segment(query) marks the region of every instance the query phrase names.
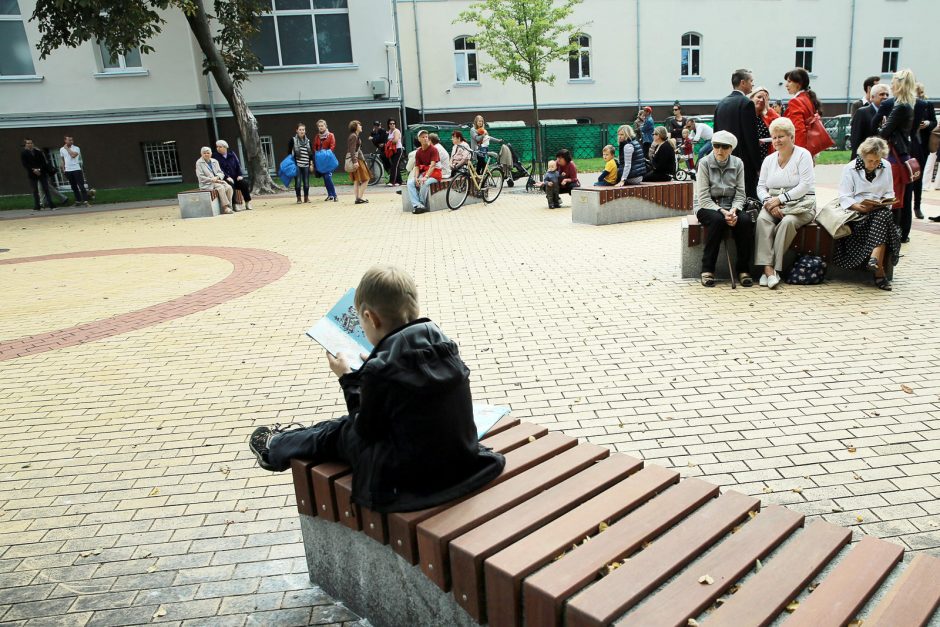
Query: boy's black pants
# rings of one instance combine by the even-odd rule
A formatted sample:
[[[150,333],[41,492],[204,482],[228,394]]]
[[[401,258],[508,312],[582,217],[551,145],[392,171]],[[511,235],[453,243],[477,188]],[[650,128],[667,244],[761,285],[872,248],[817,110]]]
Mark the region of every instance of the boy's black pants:
[[[288,470],[292,458],[308,459],[315,464],[327,462],[343,462],[351,464],[356,460],[363,447],[363,442],[354,429],[352,421],[347,415],[337,419],[317,424],[308,428],[294,430],[275,435],[269,443],[268,460],[278,471]]]

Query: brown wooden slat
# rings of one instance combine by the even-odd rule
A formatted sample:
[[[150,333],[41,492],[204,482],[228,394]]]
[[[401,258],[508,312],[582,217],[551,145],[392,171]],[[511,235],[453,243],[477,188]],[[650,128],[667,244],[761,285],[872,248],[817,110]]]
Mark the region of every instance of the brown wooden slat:
[[[865,627],[892,627],[900,625],[915,627],[921,627],[927,625],[934,613],[940,605],[940,559],[923,554],[917,554],[864,623]]]
[[[738,627],[745,624],[759,626],[769,625],[784,609],[851,539],[852,531],[819,520],[810,525],[770,560],[732,596],[710,616],[707,622],[708,627]]]
[[[779,506],[768,507],[734,534],[724,540],[713,550],[692,564],[674,580],[615,625],[624,626],[674,625],[678,627],[687,624],[688,618],[693,617],[710,604],[754,566],[756,560],[765,556],[802,524],[804,516]],[[710,575],[714,581],[711,585],[703,585],[697,580],[704,575]]]
[[[698,479],[686,479],[677,486],[669,488],[583,545],[526,579],[523,585],[524,614],[528,624],[543,626],[561,625],[563,604],[569,597],[589,584],[606,565],[622,559],[640,547],[644,541],[651,540],[705,502],[718,495],[718,487]]]
[[[388,544],[388,536],[387,515],[383,513],[377,512],[365,507],[359,506],[359,515],[361,520],[363,533],[381,544]]]
[[[543,491],[609,456],[609,448],[585,444],[570,449],[549,460],[464,501],[419,524],[417,528],[419,562],[422,570],[429,579],[444,591],[450,590],[450,570],[448,546],[452,539],[493,517],[526,501]]]
[[[550,433],[545,436],[505,454],[506,464],[501,474],[481,490],[492,487],[508,479],[533,466],[553,457],[561,452],[577,445],[577,440],[559,433]],[[389,543],[393,550],[412,564],[418,564],[418,553],[416,529],[417,524],[453,505],[453,502],[438,507],[412,512],[390,514],[387,518],[389,535]],[[498,452],[502,452],[499,448],[493,447]]]
[[[733,491],[727,491],[720,497],[708,503],[676,527],[655,541],[650,547],[635,555],[625,564],[571,599],[564,608],[567,627],[598,627],[609,624],[685,565],[703,552],[760,506],[759,500]]]
[[[292,477],[295,494],[297,508],[299,513],[310,516],[316,515],[312,481],[310,477],[310,469],[314,466],[310,460],[292,459],[291,464]]]
[[[823,229],[819,229],[819,242],[818,246],[819,256],[828,262],[831,260],[833,251],[833,240],[830,234]]]
[[[339,520],[337,512],[333,482],[337,477],[350,473],[352,469],[346,464],[330,462],[314,466],[310,472],[313,485],[315,502],[318,516],[327,520],[335,522]]]
[[[484,523],[453,540],[449,546],[451,567],[452,587],[455,600],[478,622],[485,622],[485,611],[483,581],[483,564],[484,560],[532,531],[594,496],[643,467],[643,461],[621,454],[614,454],[526,502]]]
[[[615,519],[641,504],[666,487],[678,481],[678,473],[658,466],[647,467],[571,511],[489,558],[484,563],[487,617],[490,627],[517,625],[521,622],[521,589],[522,579],[589,534],[596,531],[599,523]]]
[[[338,478],[334,482],[334,489],[336,500],[337,511],[339,516],[339,522],[345,526],[355,531],[361,530],[361,518],[358,504],[353,503],[351,498],[352,484],[352,475],[348,474]]]
[[[843,626],[854,617],[902,557],[904,548],[892,543],[866,536],[862,539],[809,596],[801,602],[800,606],[784,624],[788,627],[814,627]]]
[[[497,421],[484,435],[479,441],[486,443],[486,441],[494,436],[520,424],[520,419],[512,417],[508,414]]]
[[[545,427],[531,423],[522,423],[486,439],[485,446],[504,454],[529,442],[529,438],[540,438],[545,435],[548,431]]]

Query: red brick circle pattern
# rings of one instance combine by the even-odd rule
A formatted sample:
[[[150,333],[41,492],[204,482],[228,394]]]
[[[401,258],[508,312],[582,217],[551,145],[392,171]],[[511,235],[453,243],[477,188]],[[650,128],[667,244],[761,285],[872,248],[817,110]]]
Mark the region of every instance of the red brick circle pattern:
[[[119,334],[137,330],[205,310],[249,293],[279,279],[290,269],[290,260],[281,254],[259,249],[224,247],[174,246],[87,251],[0,260],[0,265],[9,265],[54,260],[122,255],[163,254],[213,256],[233,263],[233,270],[226,278],[210,286],[173,300],[104,319],[50,332],[20,338],[0,343],[0,361],[36,354],[95,341]]]

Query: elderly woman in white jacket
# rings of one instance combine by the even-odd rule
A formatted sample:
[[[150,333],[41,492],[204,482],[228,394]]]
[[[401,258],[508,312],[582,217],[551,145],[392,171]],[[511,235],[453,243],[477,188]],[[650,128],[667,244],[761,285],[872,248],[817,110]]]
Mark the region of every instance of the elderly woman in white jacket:
[[[217,160],[212,158],[212,150],[208,147],[201,147],[201,158],[197,160],[195,167],[196,176],[201,190],[215,190],[218,194],[222,213],[227,214],[232,213],[233,188],[225,180],[224,175]]]

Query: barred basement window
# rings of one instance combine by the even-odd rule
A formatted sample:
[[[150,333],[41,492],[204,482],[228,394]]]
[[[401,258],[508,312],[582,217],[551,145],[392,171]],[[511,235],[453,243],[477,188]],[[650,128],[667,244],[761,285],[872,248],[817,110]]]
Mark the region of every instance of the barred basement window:
[[[176,141],[165,141],[163,142],[150,142],[142,144],[147,171],[148,180],[154,182],[167,182],[175,180],[181,180],[182,176],[179,164]]]
[[[278,165],[276,161],[272,136],[260,136],[260,140],[263,153],[267,159],[268,169],[271,173],[276,173]],[[247,167],[247,163],[243,162],[245,167]]]

